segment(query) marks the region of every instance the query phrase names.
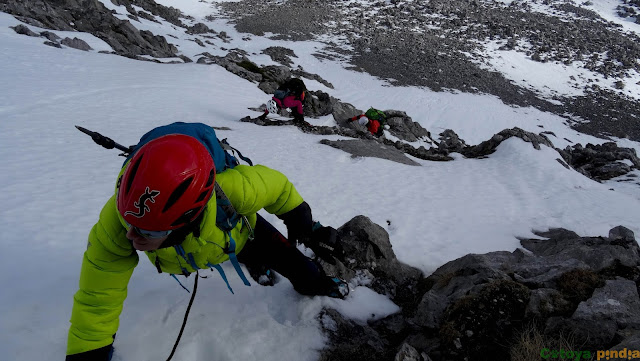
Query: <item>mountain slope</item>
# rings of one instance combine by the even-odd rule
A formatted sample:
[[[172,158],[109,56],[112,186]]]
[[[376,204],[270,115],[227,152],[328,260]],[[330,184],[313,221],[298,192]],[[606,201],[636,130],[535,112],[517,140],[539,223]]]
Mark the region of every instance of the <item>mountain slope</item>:
[[[484,159],[457,159],[443,163],[412,159],[422,166],[411,167],[375,158],[357,158],[319,143],[319,139],[341,140],[341,136],[308,135],[293,127],[262,127],[236,121],[269,98],[254,83],[237,77],[217,65],[187,64],[155,64],[97,52],[111,49],[104,41],[83,33],[54,31],[62,37],[82,37],[95,50],[84,52],[67,47],[57,48],[44,45],[44,38],[19,35],[10,27],[22,23],[4,12],[0,16],[3,55],[0,70],[5,85],[0,102],[0,177],[2,210],[0,214],[1,282],[8,287],[1,295],[0,353],[3,360],[41,360],[43,353],[63,358],[71,306],[87,234],[113,190],[116,174],[123,161],[115,151],[104,150],[74,128],[76,124],[100,132],[123,144],[132,144],[151,127],[178,120],[198,121],[231,129],[218,132],[256,162],[278,169],[288,176],[313,208],[315,218],[336,228],[362,213],[387,230],[398,259],[427,273],[468,252],[511,251],[520,246],[516,237],[537,237],[531,230],[560,226],[584,235],[607,235],[610,228],[622,224],[639,234],[640,199],[637,189],[626,183],[598,183],[557,163],[558,153],[546,146],[537,151],[529,144],[513,137],[499,146],[497,152]],[[552,130],[554,146],[604,141],[568,128],[560,117],[533,108],[505,106],[497,97],[481,94],[434,92],[418,87],[395,87],[370,75],[347,69],[345,64],[316,58],[323,44],[269,39],[237,32],[221,19],[207,24],[228,36],[211,40],[215,45],[202,49],[180,27],[139,19],[140,27],[157,27],[157,34],[178,34],[169,40],[189,58],[204,50],[223,56],[228,48],[244,48],[256,64],[278,64],[260,51],[274,45],[295,49],[292,65],[323,76],[335,89],[309,79],[308,88],[323,91],[361,108],[371,106],[404,110],[433,134],[452,128],[470,144],[480,143],[502,129],[517,126],[535,132]],[[338,308],[346,317],[363,322],[396,312],[387,297],[361,287],[354,291],[354,298],[346,301],[299,296],[285,279],[274,287],[243,287],[235,276],[230,280],[237,295],[228,294],[223,281],[214,274],[202,282],[176,360],[315,360],[327,341],[318,317],[323,307]],[[173,279],[157,274],[154,267],[143,258],[132,279],[117,338],[115,360],[155,360],[167,357],[177,334],[189,296]],[[308,120],[317,125],[335,125],[331,116]],[[276,217],[263,215],[282,231],[286,230]],[[617,140],[620,145],[640,149],[637,142]],[[183,2],[190,7],[206,5],[195,1]],[[126,7],[112,5],[123,15]],[[45,30],[28,24],[33,31]]]

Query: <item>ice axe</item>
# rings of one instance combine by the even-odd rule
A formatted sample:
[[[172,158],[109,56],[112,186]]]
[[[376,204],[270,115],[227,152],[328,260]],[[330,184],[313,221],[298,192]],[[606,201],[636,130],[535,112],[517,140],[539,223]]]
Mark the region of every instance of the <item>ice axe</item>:
[[[119,155],[126,157],[133,151],[132,147],[126,147],[116,142],[110,138],[105,136],[101,134],[76,125],[75,127],[82,132],[88,135],[92,138],[95,143],[107,149],[111,149],[115,148],[122,151],[123,153]]]

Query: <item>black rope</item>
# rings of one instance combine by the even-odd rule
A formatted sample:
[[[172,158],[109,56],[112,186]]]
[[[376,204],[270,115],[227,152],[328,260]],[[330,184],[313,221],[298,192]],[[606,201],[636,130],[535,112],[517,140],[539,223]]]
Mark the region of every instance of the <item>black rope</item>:
[[[196,270],[196,275],[195,279],[193,292],[186,311],[184,318],[183,323],[176,341],[171,352],[171,353],[168,358],[167,361],[171,360],[177,348],[186,325],[189,313],[195,297],[197,289],[199,275],[198,274]]]

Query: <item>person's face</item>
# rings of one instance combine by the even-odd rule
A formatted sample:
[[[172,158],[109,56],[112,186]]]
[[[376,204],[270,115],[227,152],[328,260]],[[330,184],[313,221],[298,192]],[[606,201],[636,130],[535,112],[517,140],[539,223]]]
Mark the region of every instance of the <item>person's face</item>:
[[[157,238],[150,238],[142,236],[138,232],[134,230],[134,227],[130,227],[126,235],[128,239],[133,242],[133,246],[136,250],[143,251],[149,251],[158,249],[162,244],[168,237],[168,236]]]

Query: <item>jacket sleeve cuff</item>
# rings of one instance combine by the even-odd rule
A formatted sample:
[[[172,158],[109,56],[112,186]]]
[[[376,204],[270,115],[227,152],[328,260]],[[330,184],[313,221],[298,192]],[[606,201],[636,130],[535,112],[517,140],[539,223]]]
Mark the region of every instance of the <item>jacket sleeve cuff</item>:
[[[71,355],[66,355],[65,361],[110,361],[112,357],[113,351],[113,347],[111,344],[106,346],[93,350]]]

